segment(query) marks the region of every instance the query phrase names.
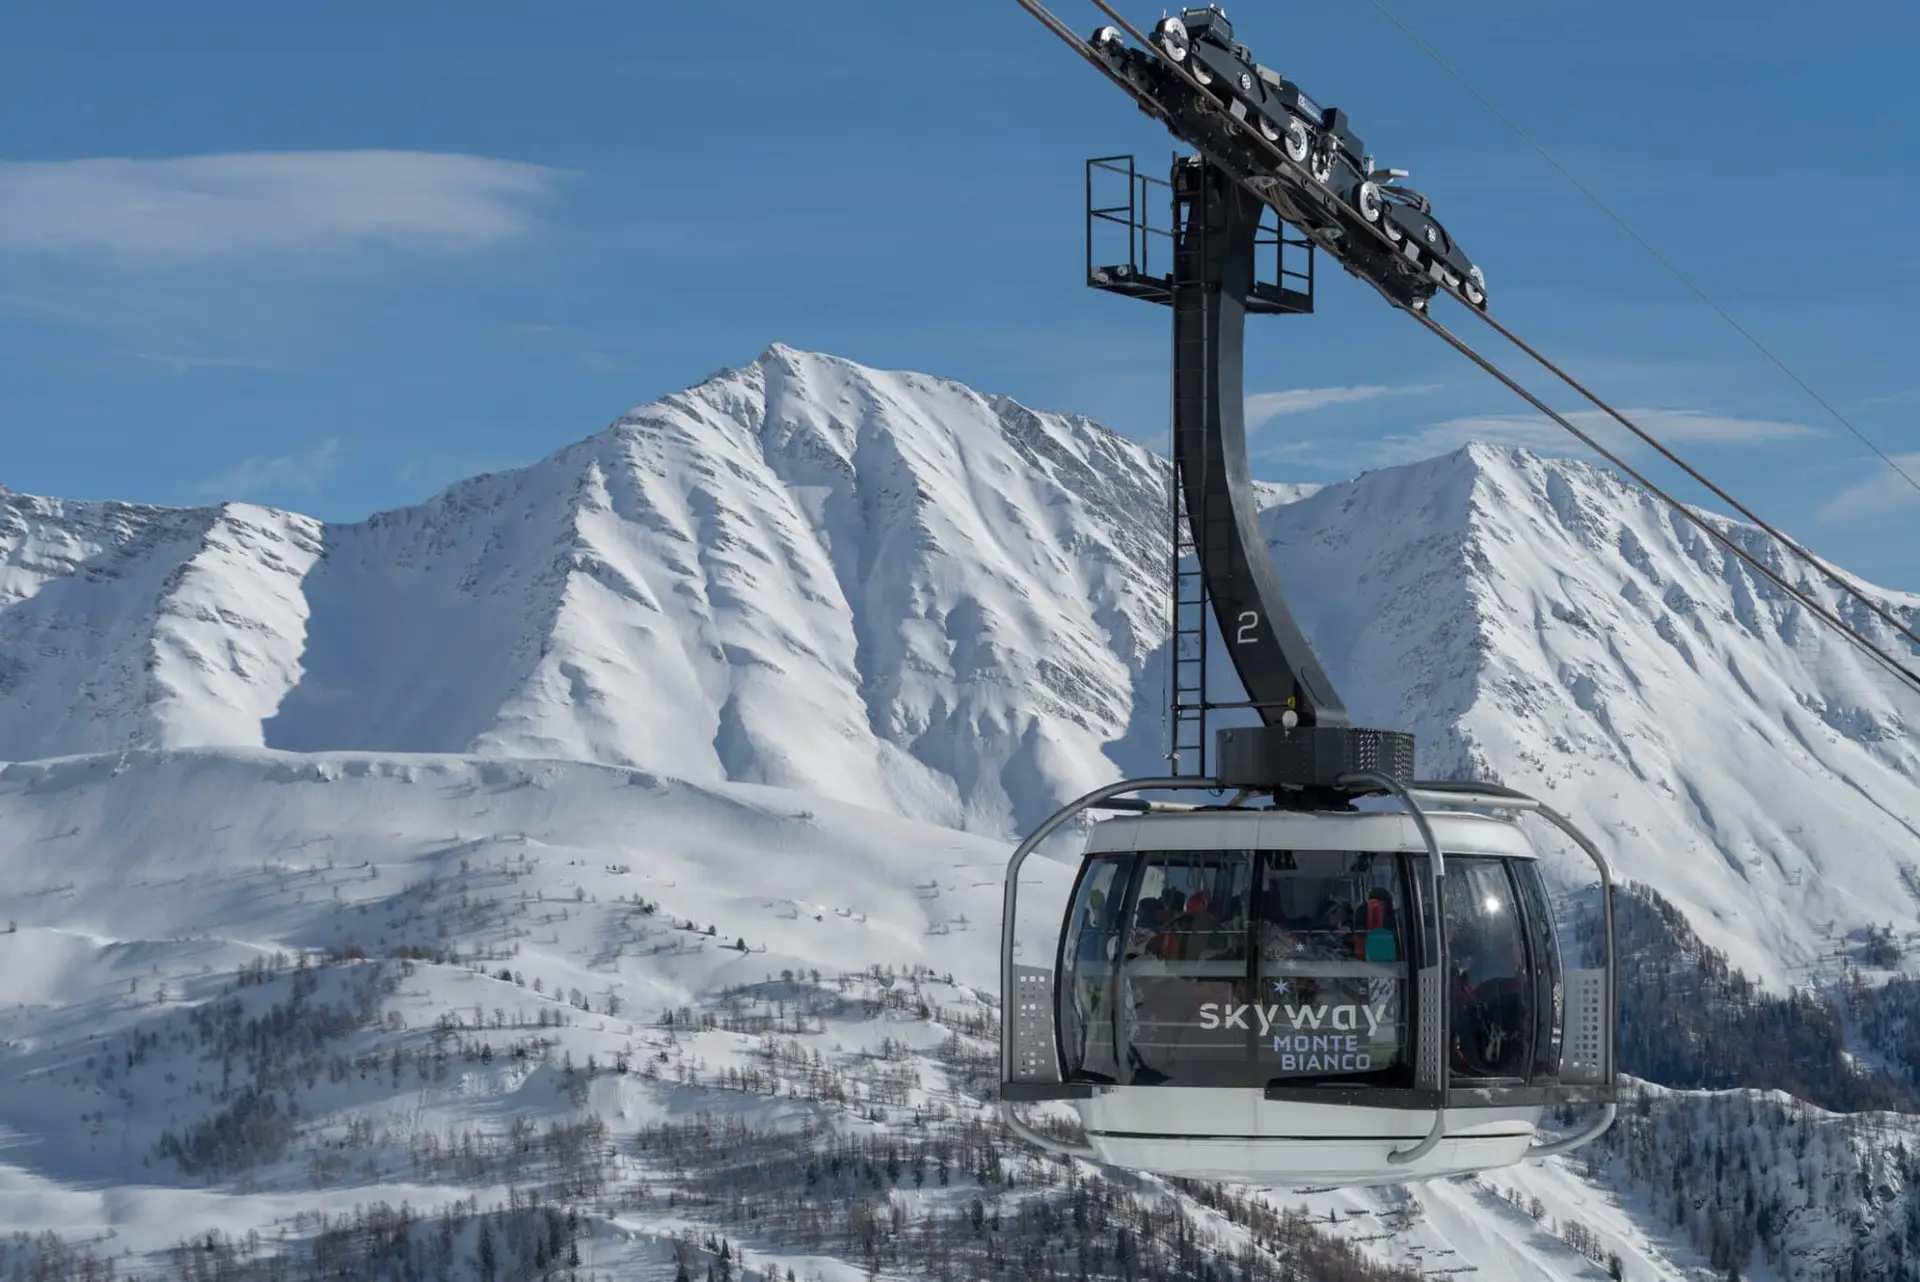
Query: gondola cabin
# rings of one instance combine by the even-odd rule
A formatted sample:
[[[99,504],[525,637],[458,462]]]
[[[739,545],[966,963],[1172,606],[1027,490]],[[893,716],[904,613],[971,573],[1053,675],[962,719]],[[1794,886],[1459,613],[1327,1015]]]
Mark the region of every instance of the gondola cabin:
[[[1376,812],[1225,808],[1109,819],[1092,826],[1051,969],[1014,966],[1018,999],[1006,1100],[1071,1099],[1085,1131],[1085,1154],[1117,1166],[1182,1176],[1282,1184],[1378,1184],[1483,1170],[1574,1145],[1541,1145],[1537,1129],[1548,1104],[1612,1101],[1611,994],[1606,968],[1566,972],[1536,854],[1518,824],[1463,810]]]
[[[1197,154],[1173,158],[1164,228],[1143,213],[1150,196],[1127,159],[1124,203],[1096,196],[1088,163],[1086,281],[1095,288],[1172,308],[1173,485],[1169,487],[1167,776],[1107,784],[1057,811],[1018,845],[1006,868],[1001,943],[1001,1113],[1011,1132],[1045,1149],[1138,1170],[1281,1185],[1382,1184],[1474,1171],[1567,1151],[1602,1134],[1614,1116],[1614,967],[1609,869],[1595,845],[1549,806],[1497,784],[1416,780],[1412,734],[1356,724],[1286,603],[1264,538],[1247,449],[1245,318],[1313,314],[1313,252],[1324,250],[1399,306],[1419,313],[1442,287],[1484,308],[1485,282],[1396,169],[1374,167],[1341,111],[1321,108],[1239,44],[1219,7],[1187,8],[1143,34],[1102,3],[1113,23],[1081,42],[1035,0],[1021,2]],[[1535,853],[1519,825],[1493,816],[1531,812],[1557,828],[1593,862],[1600,879],[1599,963],[1565,970]],[[1050,907],[1060,925],[1058,954],[1015,964],[1021,863],[1063,825],[1095,806],[1138,812],[1093,826],[1070,902]],[[1020,1117],[1023,1106],[1068,1102],[1085,1135],[1072,1140]],[[1594,1104],[1592,1124],[1564,1138],[1539,1134],[1548,1108]],[[1126,261],[1095,257],[1095,224],[1126,228]],[[1201,806],[1120,797],[1183,791],[1230,800]],[[1289,226],[1305,241],[1306,269],[1283,264]],[[1230,663],[1232,681],[1214,681],[1213,654]]]

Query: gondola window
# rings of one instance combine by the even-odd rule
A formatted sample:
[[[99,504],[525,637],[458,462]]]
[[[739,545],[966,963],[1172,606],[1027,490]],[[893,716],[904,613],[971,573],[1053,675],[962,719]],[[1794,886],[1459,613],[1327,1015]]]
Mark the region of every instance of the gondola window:
[[[1275,852],[1264,857],[1260,880],[1258,984],[1260,1026],[1256,1041],[1263,1078],[1294,1080],[1381,1073],[1398,1068],[1406,1057],[1408,1001],[1402,879],[1396,857],[1334,851]]]

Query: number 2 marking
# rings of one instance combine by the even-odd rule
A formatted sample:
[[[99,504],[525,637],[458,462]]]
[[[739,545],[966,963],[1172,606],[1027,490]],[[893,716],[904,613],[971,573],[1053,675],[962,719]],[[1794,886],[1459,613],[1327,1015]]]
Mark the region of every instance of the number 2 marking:
[[[1239,616],[1239,626],[1234,643],[1243,645],[1252,643],[1255,639],[1252,633],[1259,623],[1259,615],[1253,611],[1244,611]]]

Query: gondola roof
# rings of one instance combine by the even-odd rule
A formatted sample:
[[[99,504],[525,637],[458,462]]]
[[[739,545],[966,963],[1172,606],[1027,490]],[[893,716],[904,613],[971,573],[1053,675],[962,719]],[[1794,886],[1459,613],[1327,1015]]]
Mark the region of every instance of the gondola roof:
[[[1109,819],[1094,825],[1087,839],[1086,854],[1176,850],[1307,849],[1364,852],[1424,852],[1425,846],[1413,817],[1404,812],[1364,812],[1292,811],[1281,809],[1221,809]],[[1493,856],[1529,860],[1537,857],[1523,832],[1512,822],[1479,814],[1454,811],[1429,811],[1427,815],[1445,854]]]

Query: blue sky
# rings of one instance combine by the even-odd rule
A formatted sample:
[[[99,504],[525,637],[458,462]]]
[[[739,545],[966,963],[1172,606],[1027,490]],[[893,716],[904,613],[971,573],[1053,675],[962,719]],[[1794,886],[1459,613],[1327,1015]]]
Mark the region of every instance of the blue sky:
[[[1088,290],[1080,283],[1082,159],[1130,150],[1162,169],[1172,142],[1007,0],[709,0],[680,4],[104,4],[73,0],[0,15],[0,483],[31,492],[181,504],[242,497],[344,520],[421,499],[462,474],[526,462],[776,342],[950,376],[1048,408],[1085,412],[1147,442],[1165,439],[1166,313]],[[1920,205],[1920,91],[1909,71],[1920,11],[1881,0],[1821,7],[1637,0],[1397,0],[1395,10],[1873,438],[1920,476],[1920,366],[1908,305],[1920,281],[1910,210]],[[1920,494],[1894,476],[1381,18],[1366,0],[1307,6],[1240,0],[1228,12],[1261,58],[1350,114],[1380,160],[1406,168],[1489,276],[1496,312],[1619,404],[1646,411],[1685,455],[1818,550],[1883,583],[1920,590]],[[1316,317],[1256,320],[1248,354],[1260,476],[1325,481],[1485,436],[1564,452],[1557,431],[1341,272],[1324,272]],[[1060,14],[1084,32],[1099,21],[1084,0],[1058,0]]]

